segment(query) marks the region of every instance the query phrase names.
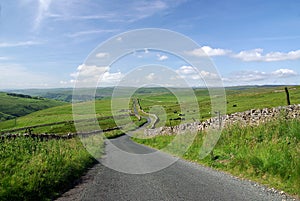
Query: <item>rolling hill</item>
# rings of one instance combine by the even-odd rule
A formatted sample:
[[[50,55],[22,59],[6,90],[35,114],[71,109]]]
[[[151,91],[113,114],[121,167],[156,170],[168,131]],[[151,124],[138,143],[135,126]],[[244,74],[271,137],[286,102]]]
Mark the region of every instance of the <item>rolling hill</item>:
[[[52,100],[48,99],[21,94],[11,93],[0,92],[0,121],[3,121],[15,118],[16,117],[21,117],[36,111],[48,108],[65,104],[64,102]]]

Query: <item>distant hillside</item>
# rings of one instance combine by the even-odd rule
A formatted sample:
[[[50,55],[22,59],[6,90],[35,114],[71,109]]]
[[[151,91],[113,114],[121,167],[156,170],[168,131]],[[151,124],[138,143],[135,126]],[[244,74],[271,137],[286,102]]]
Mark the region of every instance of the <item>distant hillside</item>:
[[[56,106],[63,105],[64,103],[60,101],[51,100],[39,97],[35,97],[28,95],[21,94],[11,93],[0,92],[0,121],[8,120],[9,119],[14,119],[12,118],[23,116],[36,111]]]
[[[73,94],[73,89],[71,88],[56,88],[52,89],[26,89],[14,90],[10,90],[7,92],[15,93],[19,93],[28,95],[33,96],[37,96],[60,101],[68,102],[72,102]],[[111,97],[114,88],[112,87],[109,87],[105,88],[101,88],[97,89],[95,97],[97,99],[102,99],[107,97]],[[81,88],[83,96],[79,99],[90,100],[94,99],[94,97],[88,95],[84,95],[85,94],[92,94],[94,93],[94,89],[90,88],[85,88],[87,89],[82,89]]]
[[[73,88],[55,88],[51,89],[30,89],[10,90],[6,91],[10,93],[15,93],[26,94],[26,95],[42,97],[50,99],[67,102],[72,102],[73,94]],[[95,97],[91,96],[90,95],[90,94],[94,94],[94,89],[93,88],[89,88],[77,89],[77,90],[81,91],[81,96],[77,99],[84,100],[93,100],[94,98],[98,100],[107,98],[111,98],[114,91],[114,87],[102,87],[97,89],[96,92]],[[140,88],[136,90],[137,95],[138,94],[167,93],[170,91],[169,90],[163,87],[148,87],[144,88]],[[118,91],[118,93],[122,90],[122,94],[116,94],[118,95],[116,96],[123,96],[121,95],[128,96],[126,95],[132,93],[132,88],[130,87],[120,87]]]
[[[25,95],[36,96],[50,99],[59,100],[57,101],[71,102],[72,98],[72,89],[70,88],[60,89],[62,88],[59,88],[55,89],[28,89],[10,90],[6,92],[16,93],[27,94]]]

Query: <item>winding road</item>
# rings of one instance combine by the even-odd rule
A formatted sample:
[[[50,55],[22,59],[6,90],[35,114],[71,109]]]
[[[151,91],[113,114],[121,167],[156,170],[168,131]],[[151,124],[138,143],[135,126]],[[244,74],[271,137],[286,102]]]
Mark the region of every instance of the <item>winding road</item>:
[[[293,198],[289,197],[282,193],[271,191],[265,187],[253,182],[237,178],[225,173],[171,156],[164,153],[157,153],[157,151],[148,147],[133,142],[127,134],[117,138],[105,141],[105,154],[103,158],[81,178],[81,182],[72,189],[62,195],[57,201],[72,201],[77,200],[96,201],[159,201],[163,200],[176,201],[218,201],[279,201],[296,200]],[[145,128],[152,122],[148,117],[148,122],[138,130]],[[134,112],[138,114],[135,101],[134,108]],[[149,154],[153,157],[146,158]],[[156,168],[159,171],[151,171]],[[159,168],[164,165],[166,168]]]
[[[144,174],[130,174],[124,173],[108,168],[101,163],[95,165],[82,179],[81,183],[61,196],[58,201],[80,200],[127,201],[131,200],[135,201],[166,200],[174,201],[181,200],[193,200],[197,201],[206,200],[226,200],[231,201],[246,200],[253,201],[268,200],[273,201],[280,200],[292,200],[285,196],[278,193],[270,192],[266,188],[255,183],[239,179],[230,175],[196,164],[179,159],[174,163],[168,167],[156,172]],[[115,146],[124,151],[130,153],[143,154],[152,153],[156,150],[134,143],[129,136],[125,135],[118,138],[110,140],[111,144],[106,146],[106,152],[105,156],[100,162],[104,162],[114,155],[115,150],[110,147]]]

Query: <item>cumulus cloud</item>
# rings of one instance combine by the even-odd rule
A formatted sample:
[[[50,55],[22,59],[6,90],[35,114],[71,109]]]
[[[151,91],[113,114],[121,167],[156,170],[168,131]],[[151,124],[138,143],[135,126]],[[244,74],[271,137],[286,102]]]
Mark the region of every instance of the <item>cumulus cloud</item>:
[[[70,74],[71,77],[76,78],[91,78],[89,79],[98,78],[100,74],[101,75],[102,75],[110,68],[106,67],[99,67],[95,65],[88,65],[82,64],[77,67],[77,71],[73,73]]]
[[[217,48],[213,48],[209,46],[203,46],[203,47],[196,49],[195,49],[191,51],[187,51],[186,53],[190,55],[201,57],[206,56],[221,56],[228,55],[231,51],[229,50]]]
[[[299,74],[293,70],[289,69],[279,69],[271,73],[273,76],[280,77],[291,77],[296,76]]]
[[[181,75],[195,74],[197,73],[193,67],[191,66],[182,66],[177,70],[176,71],[177,73]]]
[[[100,86],[101,85],[114,85],[122,79],[123,75],[121,72],[111,73],[108,71],[110,67],[105,66],[101,67],[94,65],[89,65],[81,64],[83,65],[79,65],[76,72],[70,74],[70,75],[73,79],[69,82],[78,84],[79,86],[86,87],[95,87],[99,81]]]
[[[113,73],[107,72],[106,71],[103,75],[103,76],[100,81],[100,83],[112,85],[117,83],[118,82],[122,79],[124,75],[120,72]]]
[[[292,51],[286,53],[284,52],[272,52],[265,54],[263,54],[263,49],[259,48],[255,49],[242,51],[236,54],[232,55],[232,57],[240,59],[244,61],[259,61],[270,62],[274,61],[293,60],[300,59],[300,50]]]
[[[272,62],[276,61],[293,60],[300,59],[300,50],[291,51],[287,52],[271,52],[264,54],[264,50],[262,48],[258,48],[249,50],[244,50],[237,53],[235,53],[231,50],[218,48],[213,48],[209,46],[203,46],[203,47],[195,49],[191,51],[187,51],[185,52],[186,54],[200,57],[207,56],[228,56],[234,58],[240,59],[240,60],[248,62],[255,61]]]
[[[180,68],[176,70],[176,71],[180,77],[186,79],[199,80],[203,78],[204,79],[215,79],[219,77],[214,73],[202,70],[199,72],[198,70],[191,66],[181,66]]]
[[[163,61],[168,59],[168,56],[164,55],[157,54],[158,59],[159,61]]]

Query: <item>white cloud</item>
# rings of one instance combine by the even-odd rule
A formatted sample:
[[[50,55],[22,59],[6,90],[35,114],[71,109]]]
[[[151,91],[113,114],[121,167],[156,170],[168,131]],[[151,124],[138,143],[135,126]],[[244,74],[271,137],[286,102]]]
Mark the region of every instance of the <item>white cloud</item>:
[[[231,50],[218,48],[213,48],[209,46],[204,46],[202,47],[191,51],[187,51],[184,53],[191,55],[200,57],[207,56],[226,56],[226,55],[231,57],[240,59],[247,62],[253,61],[257,61],[270,62],[276,61],[293,60],[300,59],[300,50],[298,50],[287,52],[268,52],[270,53],[263,54],[264,50],[260,48],[253,49],[249,50],[240,51],[239,53],[233,53]]]
[[[40,25],[44,18],[45,17],[50,5],[52,0],[39,0],[39,4],[38,8],[37,15],[34,22],[34,29],[37,29]]]
[[[85,79],[91,79],[91,81],[94,81],[94,78],[97,78],[98,80],[99,75],[103,75],[108,69],[108,67],[99,67],[95,65],[87,66],[89,65],[82,64],[77,67],[77,71],[73,73],[70,74],[70,76],[74,78]]]
[[[106,85],[108,85],[106,84],[112,85],[116,84],[118,82],[122,79],[124,75],[120,72],[115,73],[105,72],[103,75],[103,76],[100,81],[100,85],[101,83]]]
[[[109,56],[109,53],[104,52],[100,52],[96,54],[96,57],[99,58],[105,58]]]
[[[85,35],[98,34],[105,33],[109,33],[119,31],[115,29],[96,29],[94,30],[79,31],[74,33],[68,34],[66,36],[73,38],[79,37]]]
[[[193,67],[191,66],[182,66],[177,70],[176,71],[177,73],[181,75],[195,74],[197,73]]]
[[[110,67],[101,67],[94,65],[90,65],[90,66],[84,64],[80,65],[79,65],[76,72],[69,74],[72,78],[69,82],[78,84],[78,86],[83,87],[96,87],[99,81],[100,86],[101,85],[106,85],[104,86],[110,85],[114,85],[122,79],[124,75],[120,72],[112,73],[108,72],[109,68]]]
[[[195,49],[191,51],[187,51],[186,53],[190,55],[201,57],[206,56],[221,56],[228,55],[231,51],[229,50],[217,48],[212,48],[209,46],[203,46],[203,47],[196,49]]]
[[[299,74],[295,71],[290,69],[279,69],[271,72],[257,71],[252,71],[248,70],[244,71],[239,71],[232,73],[230,77],[225,77],[224,76],[223,81],[231,83],[233,83],[244,84],[242,83],[253,84],[259,82],[266,84],[267,83],[276,83],[274,82],[279,80],[278,79],[284,78],[288,78],[297,76]]]
[[[168,56],[164,55],[157,54],[158,59],[159,61],[163,61],[168,59]]]
[[[219,77],[214,73],[206,71],[203,70],[199,72],[198,70],[191,66],[181,66],[180,68],[175,71],[179,74],[179,76],[185,79],[199,80],[203,78],[204,79],[216,79]]]
[[[299,74],[293,70],[289,69],[279,69],[271,73],[273,75],[277,77],[289,77],[296,76]]]
[[[226,82],[227,81],[241,82],[245,82],[258,81],[267,79],[269,76],[266,72],[256,71],[250,71],[246,70],[248,71],[238,71],[234,73],[233,73],[231,77],[226,79],[225,77]]]
[[[90,20],[94,20],[110,22],[117,23],[130,23],[138,21],[142,19],[150,17],[157,13],[179,5],[182,1],[167,0],[167,1],[156,0],[148,1],[144,0],[136,1],[127,1],[121,2],[117,4],[104,4],[92,3],[89,1],[57,1],[45,0],[41,0],[41,1],[36,19],[35,26],[38,27],[42,20],[47,17],[56,21],[67,21]],[[93,9],[98,12],[91,12],[90,7],[93,6]],[[49,8],[51,2],[51,13]]]
[[[13,47],[27,46],[38,45],[42,43],[35,41],[20,41],[22,42],[18,42],[8,43],[6,42],[0,43],[0,48]]]
[[[146,78],[147,80],[151,80],[150,81],[154,79],[155,74],[153,73],[151,73],[147,75]]]
[[[231,56],[237,58],[238,58],[244,61],[254,61],[258,59],[256,58],[261,58],[261,54],[263,51],[263,49],[259,48],[256,49],[243,51],[242,51],[237,54]]]
[[[232,55],[232,57],[240,59],[244,61],[259,61],[270,62],[274,61],[293,60],[300,59],[300,50],[292,51],[286,53],[282,52],[272,52],[265,54],[263,54],[263,49],[259,48],[255,49],[242,51],[237,54]]]
[[[218,79],[218,75],[214,73],[206,71],[202,71],[204,70],[200,71],[200,75],[205,79]]]
[[[58,20],[97,20],[110,19],[116,17],[115,13],[110,13],[99,15],[100,14],[94,15],[63,15],[50,13],[46,15],[48,16],[46,17],[55,18]]]

